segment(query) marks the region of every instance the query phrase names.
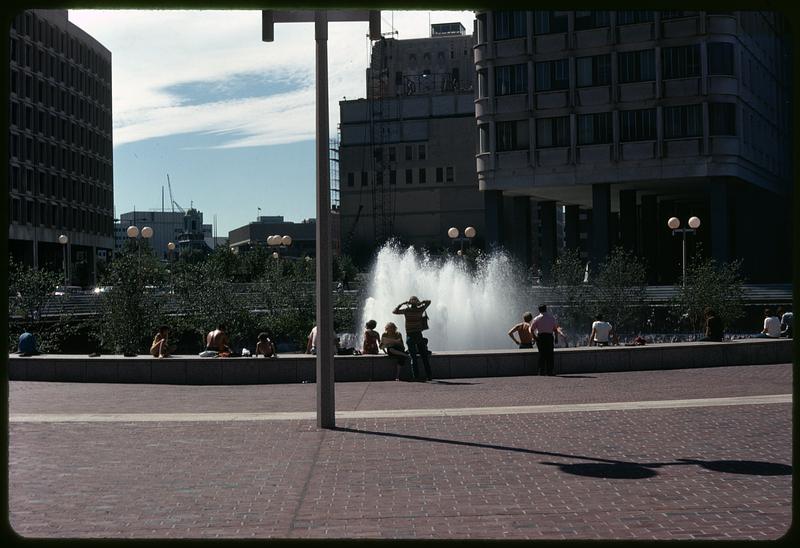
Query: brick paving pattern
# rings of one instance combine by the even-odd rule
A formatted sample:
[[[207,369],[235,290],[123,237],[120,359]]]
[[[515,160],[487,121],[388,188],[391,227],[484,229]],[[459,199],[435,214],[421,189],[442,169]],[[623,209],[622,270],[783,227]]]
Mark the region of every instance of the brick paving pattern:
[[[698,408],[386,419],[339,419],[337,431],[319,431],[312,421],[57,423],[10,423],[10,523],[19,534],[32,537],[205,538],[257,538],[694,539],[775,539],[785,534],[791,522],[791,404],[772,404]],[[783,394],[791,392],[792,368],[786,365],[603,374],[571,378],[536,377],[464,379],[465,384],[337,383],[338,409],[400,409],[599,402]],[[71,413],[314,410],[314,385],[239,387],[134,386],[11,382],[9,413]]]

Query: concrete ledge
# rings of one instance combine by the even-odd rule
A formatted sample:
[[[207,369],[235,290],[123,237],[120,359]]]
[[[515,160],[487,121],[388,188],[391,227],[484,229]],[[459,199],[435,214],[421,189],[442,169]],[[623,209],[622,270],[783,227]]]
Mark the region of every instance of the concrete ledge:
[[[262,384],[316,382],[316,360],[315,356],[287,354],[276,359],[252,358],[213,359],[190,356],[177,356],[166,359],[155,359],[149,356],[126,357],[118,356],[104,356],[96,358],[74,355],[8,356],[8,380],[34,381],[181,384],[208,385]],[[793,362],[793,340],[749,339],[722,343],[681,343],[648,345],[640,347],[588,347],[560,349],[555,352],[555,374],[604,373],[602,372],[766,364]],[[434,377],[440,379],[497,376],[519,376],[536,374],[538,366],[538,351],[513,349],[457,352],[436,352],[430,358]],[[336,382],[394,380],[396,367],[394,358],[379,356],[335,356],[334,366]],[[400,379],[410,381],[412,369],[407,365],[401,368]]]

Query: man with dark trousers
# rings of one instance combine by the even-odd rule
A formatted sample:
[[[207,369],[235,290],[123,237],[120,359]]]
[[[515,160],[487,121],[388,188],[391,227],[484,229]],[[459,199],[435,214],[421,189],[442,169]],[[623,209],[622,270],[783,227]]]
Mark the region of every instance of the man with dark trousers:
[[[430,299],[420,301],[417,296],[411,296],[408,301],[401,303],[394,308],[393,314],[405,316],[406,332],[407,336],[406,343],[410,359],[413,381],[423,382],[432,380],[432,373],[428,355],[427,340],[422,336],[422,331],[427,329],[426,321],[427,317],[423,318],[423,314],[431,303]],[[421,376],[420,365],[420,357],[424,366],[426,376]]]
[[[558,323],[555,317],[547,311],[547,305],[540,305],[538,309],[540,314],[535,317],[531,325],[531,331],[535,334],[537,347],[539,355],[539,361],[538,375],[545,375],[554,376],[554,338],[558,328]]]

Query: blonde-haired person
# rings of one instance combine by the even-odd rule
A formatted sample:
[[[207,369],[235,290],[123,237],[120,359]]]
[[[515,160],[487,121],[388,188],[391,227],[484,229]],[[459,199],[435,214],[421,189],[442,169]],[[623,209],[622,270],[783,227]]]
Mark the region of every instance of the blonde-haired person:
[[[381,336],[380,341],[380,348],[384,350],[388,356],[392,356],[397,360],[396,371],[396,376],[395,380],[399,380],[400,369],[406,362],[409,356],[404,347],[402,334],[397,331],[397,327],[392,321],[386,324],[384,332]]]

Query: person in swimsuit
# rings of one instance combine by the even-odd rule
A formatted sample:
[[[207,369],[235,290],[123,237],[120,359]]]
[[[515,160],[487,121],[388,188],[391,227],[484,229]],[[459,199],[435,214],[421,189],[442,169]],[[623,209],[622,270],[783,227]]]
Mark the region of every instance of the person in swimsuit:
[[[511,328],[508,333],[509,337],[518,345],[519,349],[532,349],[533,347],[534,336],[531,330],[531,323],[533,316],[531,312],[526,312],[523,316],[523,321]],[[514,333],[519,333],[519,340],[515,339]]]

